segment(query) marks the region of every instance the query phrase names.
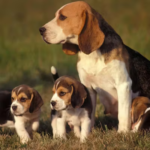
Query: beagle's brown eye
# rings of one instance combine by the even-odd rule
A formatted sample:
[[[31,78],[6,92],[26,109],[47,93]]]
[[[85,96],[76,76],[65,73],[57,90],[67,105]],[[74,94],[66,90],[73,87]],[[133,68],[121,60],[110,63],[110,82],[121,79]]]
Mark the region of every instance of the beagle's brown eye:
[[[12,96],[11,98],[12,102],[14,99]]]
[[[61,96],[64,96],[66,93],[62,91],[58,94]]]
[[[23,97],[21,98],[20,99],[21,102],[25,102],[26,100],[27,99]]]
[[[59,19],[63,21],[63,19],[64,21],[67,17],[61,14],[60,13]]]

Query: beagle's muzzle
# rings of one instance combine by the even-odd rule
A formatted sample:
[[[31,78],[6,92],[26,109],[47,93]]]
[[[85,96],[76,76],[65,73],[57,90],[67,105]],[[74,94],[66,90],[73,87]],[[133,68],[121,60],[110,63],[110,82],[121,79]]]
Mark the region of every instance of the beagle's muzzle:
[[[81,142],[84,142],[88,135],[90,131],[91,125],[91,120],[92,106],[90,97],[88,92],[86,88],[79,82],[73,78],[67,76],[63,76],[59,78],[56,70],[53,66],[51,70],[54,80],[56,80],[53,87],[53,95],[50,102],[50,106],[52,110],[52,123],[51,123],[53,130],[53,138],[58,137],[66,139],[66,130],[65,125],[67,121],[69,125],[75,126],[74,127],[74,132],[77,137],[79,137]],[[80,125],[81,127],[81,132],[80,129]]]

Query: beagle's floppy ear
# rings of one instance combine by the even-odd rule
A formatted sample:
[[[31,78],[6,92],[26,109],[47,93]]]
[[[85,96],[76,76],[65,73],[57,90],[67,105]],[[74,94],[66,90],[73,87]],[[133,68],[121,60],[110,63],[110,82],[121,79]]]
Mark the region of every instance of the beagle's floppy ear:
[[[63,43],[63,52],[68,55],[75,55],[79,50],[79,49],[78,45],[73,44],[69,43],[65,43],[64,45]]]
[[[75,83],[71,85],[72,90],[71,103],[74,109],[75,108],[79,108],[83,105],[84,101],[87,97],[87,93],[84,87],[81,83]]]
[[[29,112],[32,113],[33,113],[33,110],[34,112],[37,108],[37,110],[41,108],[40,107],[44,104],[42,99],[39,93],[35,90],[34,89],[31,96],[31,100],[32,100],[30,105]]]
[[[96,49],[100,48],[104,41],[105,36],[101,29],[100,28],[99,21],[101,16],[93,9],[91,7],[91,10],[85,10],[84,15],[84,17],[83,17],[85,20],[84,26],[79,36],[78,43],[79,41],[79,46],[80,50],[84,52],[85,54],[89,54],[95,50],[98,50]]]

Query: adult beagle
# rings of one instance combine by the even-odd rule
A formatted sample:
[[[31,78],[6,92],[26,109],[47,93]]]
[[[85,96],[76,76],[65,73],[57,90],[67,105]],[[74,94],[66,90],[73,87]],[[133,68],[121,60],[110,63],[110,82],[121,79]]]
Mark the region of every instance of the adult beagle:
[[[37,91],[26,85],[21,85],[16,87],[10,92],[6,91],[0,92],[0,127],[13,127],[15,128],[17,133],[20,138],[21,143],[27,143],[32,137],[32,130],[35,131],[38,129],[39,125],[39,119],[41,110],[40,109],[43,104],[43,101],[41,97]]]
[[[124,44],[121,38],[109,24],[105,21],[101,15],[92,8],[85,2],[81,1],[77,1],[65,5],[58,10],[55,15],[55,18],[49,22],[39,29],[42,36],[45,42],[50,44],[54,44],[61,43],[63,50],[66,54],[71,55],[78,54],[77,68],[81,82],[86,86],[89,91],[92,101],[93,108],[92,119],[92,126],[94,126],[94,122],[96,103],[96,96],[98,93],[101,103],[104,105],[106,114],[107,112],[118,118],[119,122],[118,132],[125,132],[131,129],[131,117],[130,112],[132,99],[138,96],[144,96],[150,98],[150,62],[140,54],[130,48]]]
[[[85,87],[85,86],[73,78],[68,76],[63,76],[59,78],[55,68],[53,67],[52,66],[51,70],[54,80],[56,80],[53,87],[53,95],[50,102],[50,106],[52,111],[51,114],[51,124],[53,131],[53,138],[59,137],[65,139],[66,139],[66,122],[73,127],[75,135],[79,138],[81,142],[84,142],[88,135],[90,131],[91,125],[91,121],[92,105],[90,96],[88,91]],[[80,132],[80,128],[81,126],[81,130]]]
[[[132,103],[131,115],[132,123],[132,131],[136,132],[137,131],[146,130],[150,130],[150,99],[149,99],[146,97],[138,97],[134,99]]]

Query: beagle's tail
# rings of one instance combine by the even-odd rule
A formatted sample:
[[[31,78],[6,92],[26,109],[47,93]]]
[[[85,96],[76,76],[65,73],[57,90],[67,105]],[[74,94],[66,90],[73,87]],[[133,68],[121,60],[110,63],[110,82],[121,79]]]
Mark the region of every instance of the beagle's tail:
[[[59,77],[59,76],[55,67],[53,65],[51,68],[51,71],[54,81],[58,79]]]

